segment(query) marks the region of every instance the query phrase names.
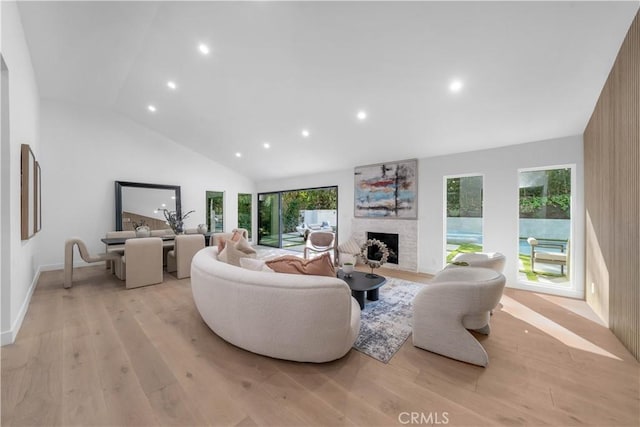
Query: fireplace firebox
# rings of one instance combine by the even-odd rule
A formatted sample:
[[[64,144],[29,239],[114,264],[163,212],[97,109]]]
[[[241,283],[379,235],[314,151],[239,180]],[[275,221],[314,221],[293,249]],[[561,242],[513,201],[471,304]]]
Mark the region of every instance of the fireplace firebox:
[[[399,235],[390,233],[367,232],[367,239],[376,239],[382,242],[386,245],[389,250],[389,256],[387,262],[393,264],[398,264],[398,253]],[[378,249],[375,245],[369,247],[367,257],[373,260],[377,260],[381,259],[382,255],[378,250]]]

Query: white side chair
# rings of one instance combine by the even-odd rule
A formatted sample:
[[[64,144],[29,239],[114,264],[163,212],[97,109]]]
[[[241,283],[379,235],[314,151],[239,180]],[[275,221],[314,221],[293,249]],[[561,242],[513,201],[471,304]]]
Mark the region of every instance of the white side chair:
[[[503,273],[506,261],[506,257],[502,253],[498,252],[486,253],[480,252],[478,253],[458,253],[452,260],[452,262],[464,262],[468,264],[468,266],[475,267],[488,268],[494,270],[499,273]],[[447,268],[457,266],[454,264],[449,264]]]
[[[143,238],[130,239],[125,242],[125,254],[116,263],[116,274],[121,280],[125,280],[127,289],[160,283],[163,281],[163,243],[161,238],[155,237]]]
[[[205,247],[205,240],[204,235],[200,234],[177,235],[174,241],[174,249],[168,252],[167,257],[167,272],[175,272],[178,279],[190,277],[191,262],[193,257],[197,252]]]
[[[90,254],[84,242],[78,238],[70,238],[65,243],[65,252],[64,275],[64,288],[69,288],[72,286],[73,272],[73,262],[74,252],[73,248],[77,245],[80,256],[87,263],[105,262],[108,264],[115,261],[120,258],[120,255],[116,253],[103,253],[95,255]]]
[[[322,231],[314,231],[309,234],[305,243],[304,254],[304,259],[309,259],[310,252],[320,253],[333,251],[334,261],[337,260],[337,254],[335,234],[334,232]]]
[[[472,267],[444,269],[416,295],[413,304],[413,342],[414,346],[458,360],[481,366],[488,365],[488,355],[482,346],[468,330],[472,330],[486,335],[490,334],[490,312],[500,301],[506,280],[504,276],[491,269]]]
[[[361,251],[361,247],[358,244],[354,238],[352,238],[340,244],[337,246],[337,250],[339,261],[339,265],[342,265],[346,262],[350,262],[354,265],[363,262],[360,255]]]

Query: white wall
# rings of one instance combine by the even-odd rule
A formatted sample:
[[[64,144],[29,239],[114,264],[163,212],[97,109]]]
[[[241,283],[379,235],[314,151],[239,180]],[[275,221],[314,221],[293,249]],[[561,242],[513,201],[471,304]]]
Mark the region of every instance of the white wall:
[[[518,235],[518,169],[575,164],[576,186],[573,191],[574,203],[573,217],[574,225],[573,243],[575,248],[581,248],[574,251],[574,282],[578,285],[575,292],[564,292],[566,296],[583,297],[584,240],[583,165],[582,135],[452,155],[419,159],[418,271],[433,274],[443,267],[445,258],[444,233],[444,176],[478,174],[484,175],[484,250],[489,251],[501,251],[507,256],[506,274],[508,286],[529,288],[517,283]],[[339,241],[350,237],[353,214],[353,169],[257,183],[257,192],[274,191],[333,185],[339,185]]]
[[[0,304],[2,313],[1,338],[2,345],[13,341],[28,306],[28,302],[38,276],[38,264],[35,258],[43,237],[39,234],[26,241],[21,241],[20,188],[20,147],[22,143],[29,144],[39,161],[41,157],[39,138],[39,96],[32,65],[16,3],[3,1],[0,5],[2,11],[1,50],[8,69],[9,79],[9,143],[3,142],[3,156],[8,152],[9,162],[2,161],[1,177],[4,185],[8,182],[8,188],[3,187],[2,196],[2,213],[5,221],[5,213],[9,214],[9,222],[8,233],[2,232],[3,243],[9,240],[9,245],[3,245],[2,258],[3,279],[1,285],[2,296]]]
[[[583,154],[582,135],[453,155],[420,159],[420,220],[419,271],[433,273],[442,268],[444,261],[444,219],[443,215],[444,203],[443,176],[475,174],[484,175],[484,203],[483,207],[484,227],[484,238],[483,249],[488,252],[499,251],[508,257],[505,272],[509,286],[535,290],[534,288],[517,283],[518,257],[518,206],[519,200],[518,169],[574,164],[576,186],[572,193],[575,208],[572,212],[574,232],[573,237],[574,256],[573,281],[578,285],[575,292],[563,292],[567,296],[583,298],[584,234],[584,203]]]
[[[66,239],[76,236],[84,240],[91,252],[104,252],[104,246],[100,241],[107,231],[115,230],[115,206],[114,181],[118,180],[181,186],[182,211],[197,210],[185,222],[185,227],[194,227],[205,222],[205,194],[207,190],[225,190],[225,227],[228,231],[237,226],[237,193],[254,193],[254,185],[251,180],[216,162],[202,156],[161,135],[109,111],[92,109],[55,101],[45,100],[41,109],[43,213],[42,247],[37,261],[47,269],[60,268],[63,261],[63,248]]]

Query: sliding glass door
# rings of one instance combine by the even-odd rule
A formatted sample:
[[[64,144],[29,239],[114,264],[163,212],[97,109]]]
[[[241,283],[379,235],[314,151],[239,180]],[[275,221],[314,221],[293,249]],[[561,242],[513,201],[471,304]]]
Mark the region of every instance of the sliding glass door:
[[[269,246],[303,251],[306,237],[310,232],[320,230],[337,232],[337,209],[338,191],[337,187],[322,187],[278,192],[274,193],[263,193],[258,195],[258,213],[260,230],[258,244]]]
[[[258,195],[258,244],[261,245],[280,248],[280,193],[262,193]]]

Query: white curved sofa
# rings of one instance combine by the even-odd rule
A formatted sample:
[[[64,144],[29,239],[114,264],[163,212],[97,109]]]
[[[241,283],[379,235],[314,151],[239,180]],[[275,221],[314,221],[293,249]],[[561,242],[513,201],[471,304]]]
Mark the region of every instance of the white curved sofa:
[[[191,286],[197,308],[205,322],[218,336],[235,345],[252,352],[276,358],[302,362],[326,362],[340,358],[346,354],[354,344],[360,330],[360,309],[348,286],[343,280],[331,277],[289,274],[247,270],[217,260],[217,247],[208,247],[201,250],[194,256],[191,267]]]

